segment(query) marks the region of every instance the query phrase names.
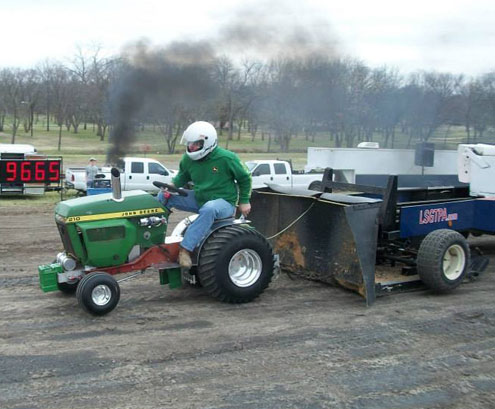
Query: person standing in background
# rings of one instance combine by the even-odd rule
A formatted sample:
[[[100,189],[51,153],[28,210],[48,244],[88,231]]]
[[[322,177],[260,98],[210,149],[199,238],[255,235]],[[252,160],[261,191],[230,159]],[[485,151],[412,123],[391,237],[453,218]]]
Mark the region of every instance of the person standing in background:
[[[96,159],[92,157],[91,159],[90,157],[89,163],[85,168],[86,178],[86,182],[87,188],[93,188],[94,186],[94,181],[95,177],[98,172],[98,168],[96,165]]]

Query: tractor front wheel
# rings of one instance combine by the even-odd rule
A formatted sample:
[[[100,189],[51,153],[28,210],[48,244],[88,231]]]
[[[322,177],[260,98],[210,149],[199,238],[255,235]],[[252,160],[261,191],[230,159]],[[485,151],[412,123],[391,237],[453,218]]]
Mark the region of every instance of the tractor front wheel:
[[[428,234],[421,243],[418,253],[417,260],[417,267],[418,273],[421,279],[429,288],[438,293],[442,293],[450,291],[459,286],[466,275],[470,265],[470,252],[468,244],[465,238],[459,233],[455,231],[447,229],[439,229]]]
[[[85,311],[94,315],[104,315],[112,311],[118,304],[120,297],[120,287],[114,277],[107,273],[99,272],[95,272],[84,276],[77,287],[76,296],[80,305]]]
[[[206,241],[199,256],[198,275],[201,283],[208,293],[223,302],[236,303],[243,303],[251,301],[260,295],[268,286],[273,276],[274,270],[274,257],[271,246],[263,236],[255,230],[238,226],[228,226],[215,231]]]

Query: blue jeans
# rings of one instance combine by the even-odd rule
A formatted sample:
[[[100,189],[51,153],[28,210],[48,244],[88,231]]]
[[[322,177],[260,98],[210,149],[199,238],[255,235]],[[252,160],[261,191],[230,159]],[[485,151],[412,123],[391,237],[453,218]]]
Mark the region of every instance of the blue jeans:
[[[158,201],[168,208],[176,208],[176,209],[199,214],[198,218],[188,227],[180,246],[191,252],[194,250],[208,232],[216,219],[219,219],[233,216],[235,207],[224,199],[217,199],[206,202],[202,207],[197,204],[193,190],[186,190],[188,196],[171,195],[169,199],[165,199],[161,190],[157,197]]]

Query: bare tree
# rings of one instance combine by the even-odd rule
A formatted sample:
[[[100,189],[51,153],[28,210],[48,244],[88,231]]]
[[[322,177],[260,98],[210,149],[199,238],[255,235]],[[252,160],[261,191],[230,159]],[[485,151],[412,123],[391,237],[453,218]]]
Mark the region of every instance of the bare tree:
[[[167,145],[168,153],[172,154],[175,153],[177,143],[185,128],[190,120],[190,115],[186,108],[178,104],[171,104],[162,108],[159,113],[155,118],[155,122]]]
[[[409,136],[408,147],[414,138],[418,140],[427,141],[440,126],[447,123],[451,120],[451,102],[455,96],[460,94],[463,80],[463,76],[457,76],[447,73],[435,73],[421,72],[413,75],[410,79],[409,83],[404,89],[404,97],[407,101],[405,120],[405,124],[409,131]]]
[[[53,109],[56,122],[59,128],[58,141],[58,151],[61,151],[62,135],[62,129],[67,117],[70,97],[72,91],[70,85],[70,78],[67,69],[63,66],[59,65],[59,66],[54,67],[52,87],[53,91]]]
[[[366,97],[366,102],[369,107],[371,116],[365,132],[366,140],[371,140],[373,132],[377,131],[383,135],[384,148],[389,146],[389,143],[393,149],[396,133],[396,129],[399,124],[404,112],[400,99],[400,95],[399,91],[402,83],[402,77],[394,70],[389,70],[385,68],[374,69],[371,75],[371,85],[368,93]]]
[[[18,128],[20,124],[20,117],[21,103],[23,99],[23,89],[25,78],[24,73],[19,69],[4,69],[0,71],[0,81],[2,88],[2,92],[7,109],[7,110],[11,115],[11,122],[12,132],[11,143],[15,143]]]
[[[90,64],[88,68],[88,86],[87,91],[89,96],[85,107],[87,113],[97,125],[97,134],[100,138],[100,142],[104,140],[108,124],[108,112],[105,110],[109,103],[108,98],[110,84],[120,65],[120,60],[117,58],[104,58],[100,56],[100,51],[98,48],[91,57]]]
[[[228,148],[229,142],[233,139],[234,125],[236,122],[238,126],[238,140],[240,137],[240,133],[242,124],[253,101],[258,97],[257,91],[257,86],[263,66],[260,62],[249,60],[245,60],[241,63],[240,67],[236,67],[230,59],[224,56],[218,59],[213,67],[213,80],[218,88],[217,110],[218,114],[221,134],[222,130],[224,124],[228,124],[228,134],[226,146]]]
[[[258,106],[258,114],[262,121],[274,136],[274,141],[279,145],[281,152],[288,152],[291,140],[302,128],[302,111],[303,101],[299,98],[300,88],[299,66],[297,62],[293,60],[279,60],[271,62],[268,68],[268,75],[263,83],[260,87],[263,91],[261,102]],[[268,150],[271,150],[271,138],[270,136]]]
[[[85,125],[90,120],[94,120],[97,124],[97,134],[103,141],[107,126],[104,115],[103,109],[106,99],[109,82],[109,67],[111,64],[111,60],[100,56],[102,48],[98,43],[87,48],[78,46],[76,52],[71,61],[69,68],[74,93],[69,108],[68,120],[74,132],[77,133],[80,125],[84,120]]]
[[[50,130],[50,123],[52,111],[53,103],[53,83],[54,81],[56,68],[58,64],[47,60],[37,66],[37,70],[39,74],[41,83],[40,94],[40,105],[42,105],[46,118],[46,131],[49,132]]]
[[[4,90],[4,85],[0,75],[0,132],[4,132],[5,119],[7,114],[7,107],[6,94]]]
[[[34,125],[34,114],[40,99],[41,83],[39,73],[36,69],[32,69],[24,71],[23,101],[21,101],[21,105],[25,107],[26,114],[24,120],[24,130],[26,133],[30,132],[31,137],[33,137]]]
[[[256,117],[252,108],[256,101],[260,100],[262,94],[260,89],[260,85],[263,80],[265,73],[265,66],[259,61],[246,59],[241,63],[240,72],[240,79],[239,86],[237,90],[237,104],[238,108],[237,112],[238,128],[238,141],[240,138],[242,124],[248,121],[248,117],[252,122]],[[251,129],[251,133],[253,137],[256,134],[257,124],[252,124]]]
[[[218,105],[220,134],[221,134],[224,123],[228,124],[229,130],[227,141],[227,146],[233,135],[233,124],[235,115],[238,109],[235,98],[235,94],[240,82],[239,73],[230,59],[226,57],[220,57],[217,61],[213,69],[213,78],[219,89]]]
[[[483,88],[484,94],[484,99],[488,113],[489,117],[489,121],[490,126],[495,127],[495,71],[486,74],[481,77],[481,83]]]

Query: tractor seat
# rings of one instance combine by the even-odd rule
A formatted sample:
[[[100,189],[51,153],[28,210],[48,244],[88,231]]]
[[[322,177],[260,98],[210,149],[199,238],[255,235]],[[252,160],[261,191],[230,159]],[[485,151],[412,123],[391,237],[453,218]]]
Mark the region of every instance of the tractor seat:
[[[215,222],[220,221],[229,220],[233,220],[236,218],[233,216],[227,216],[229,217],[215,219]]]

